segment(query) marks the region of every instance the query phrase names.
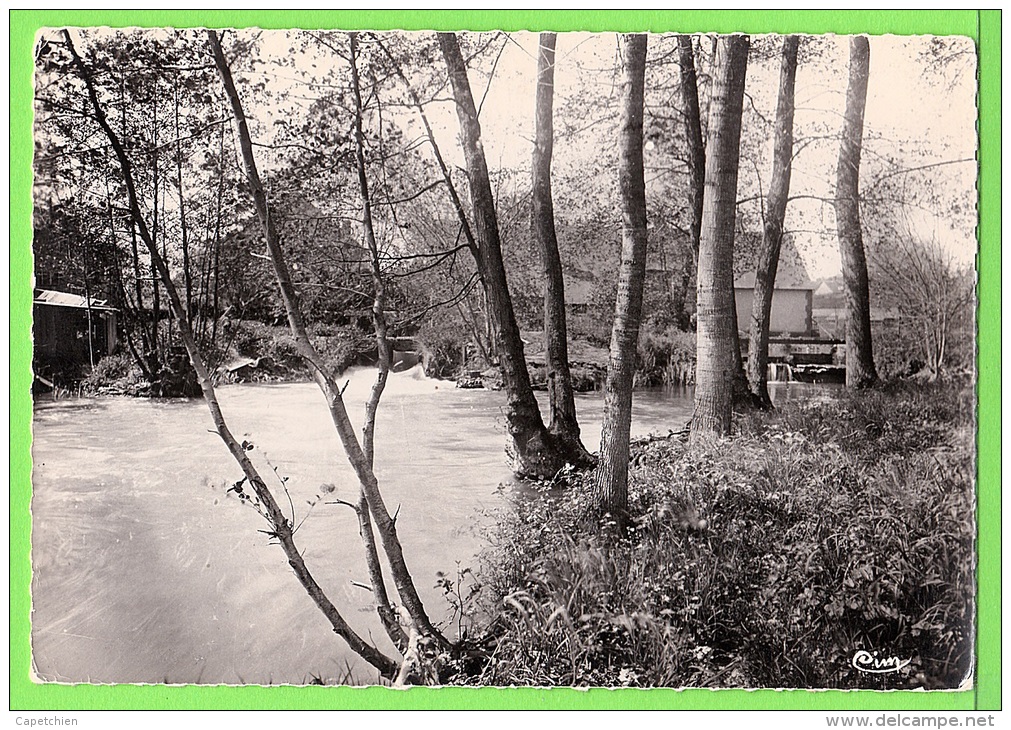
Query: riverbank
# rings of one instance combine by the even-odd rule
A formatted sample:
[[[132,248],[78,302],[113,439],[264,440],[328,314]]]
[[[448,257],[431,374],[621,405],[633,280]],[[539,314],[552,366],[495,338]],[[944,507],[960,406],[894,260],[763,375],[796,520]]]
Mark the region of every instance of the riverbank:
[[[973,393],[968,383],[927,385],[900,384],[741,416],[733,439],[695,449],[674,437],[635,444],[630,475],[631,529],[622,535],[609,517],[597,518],[590,509],[590,484],[586,476],[569,476],[563,491],[545,484],[537,498],[517,500],[495,528],[483,557],[481,601],[470,608],[491,630],[492,657],[471,683],[501,685],[895,688],[954,688],[968,675],[972,661],[974,505]],[[895,672],[865,673],[867,659],[903,665]]]
[[[208,354],[217,383],[304,383],[313,380],[287,327],[242,320],[233,325],[227,348]],[[78,395],[177,396],[200,395],[184,354],[165,364],[160,376],[164,382],[155,385],[145,380],[129,353],[121,352],[102,359],[84,378],[52,389],[57,393],[74,393]],[[694,334],[646,327],[640,336],[635,381],[636,388],[693,386],[694,382]],[[463,360],[466,341],[443,338],[434,343],[419,336],[411,341],[415,351],[395,354],[394,369],[407,369],[420,361],[429,377],[458,383],[461,387],[496,389],[502,385],[498,369],[474,358]],[[375,336],[352,327],[315,326],[311,335],[323,358],[341,373],[350,367],[376,364]],[[567,346],[574,391],[591,392],[603,388],[608,361],[608,349],[601,341],[574,337]],[[547,372],[542,331],[524,330],[521,334],[532,385],[536,391],[546,389]]]

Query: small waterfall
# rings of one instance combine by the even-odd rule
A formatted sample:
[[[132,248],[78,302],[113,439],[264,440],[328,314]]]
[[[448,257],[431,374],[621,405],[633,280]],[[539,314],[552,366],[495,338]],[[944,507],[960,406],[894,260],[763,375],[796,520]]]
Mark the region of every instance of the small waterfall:
[[[792,366],[788,363],[769,363],[768,366],[767,378],[768,382],[783,382],[787,383],[793,380]]]

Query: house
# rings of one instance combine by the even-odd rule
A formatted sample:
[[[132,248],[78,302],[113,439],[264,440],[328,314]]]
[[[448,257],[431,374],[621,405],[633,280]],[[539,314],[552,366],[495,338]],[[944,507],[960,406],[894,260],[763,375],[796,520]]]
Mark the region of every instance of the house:
[[[805,264],[797,249],[793,236],[786,234],[783,238],[774,286],[769,326],[770,338],[795,337],[813,337],[816,333],[812,312],[816,285],[810,278]],[[747,265],[755,260],[760,237],[742,237],[742,250],[750,242],[752,250],[741,252],[747,254],[735,259],[735,296],[739,329],[742,337],[747,337],[751,322],[754,290],[756,276],[753,264]]]
[[[34,291],[33,312],[34,358],[41,367],[63,370],[69,367],[78,367],[92,364],[102,357],[115,351],[117,344],[117,309],[108,305],[106,301],[67,292],[39,289]]]
[[[809,282],[800,283],[782,282],[778,276],[773,292],[769,326],[770,336],[810,337],[814,335],[812,309],[814,286]],[[755,280],[755,274],[751,273],[740,277],[734,282],[738,322],[738,326],[742,336],[747,336],[751,323]]]

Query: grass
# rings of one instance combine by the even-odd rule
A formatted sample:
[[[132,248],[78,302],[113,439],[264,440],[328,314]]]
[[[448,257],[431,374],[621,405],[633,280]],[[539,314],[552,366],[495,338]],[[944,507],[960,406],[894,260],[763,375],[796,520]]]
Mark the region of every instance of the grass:
[[[612,519],[594,515],[588,477],[574,474],[518,500],[494,533],[480,573],[482,617],[492,657],[466,682],[500,685],[893,688],[948,688],[958,686],[970,671],[972,657],[974,513],[973,402],[970,388],[951,383],[932,386],[893,386],[861,393],[845,393],[827,402],[743,416],[732,439],[694,450],[671,438],[635,446],[630,475],[630,529],[620,531]],[[860,673],[851,662],[859,650],[910,661],[901,671],[887,674]]]

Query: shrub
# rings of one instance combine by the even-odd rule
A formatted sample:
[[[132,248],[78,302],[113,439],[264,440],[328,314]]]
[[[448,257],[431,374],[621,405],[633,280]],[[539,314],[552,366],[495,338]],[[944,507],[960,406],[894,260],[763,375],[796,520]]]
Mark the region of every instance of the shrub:
[[[424,369],[427,376],[435,378],[452,378],[459,374],[464,362],[464,355],[471,340],[465,325],[456,318],[442,317],[437,318],[429,317],[422,325],[415,338],[421,350]]]
[[[238,354],[247,357],[269,357],[277,374],[303,374],[308,372],[294,337],[286,326],[273,326],[253,321],[242,321],[237,324],[237,330],[232,344]],[[352,365],[376,361],[376,349],[374,335],[364,332],[352,325],[313,324],[307,332],[320,355],[339,372]]]
[[[959,436],[967,424],[966,395],[951,387],[919,391],[907,388],[843,396],[825,406],[827,413],[854,414],[848,424],[893,422],[894,436],[881,442],[852,438],[847,428],[819,418],[816,407],[753,415],[736,438],[693,449],[671,438],[637,445],[631,470],[629,528],[620,532],[609,516],[597,517],[592,510],[591,483],[579,475],[566,477],[566,488],[545,484],[520,498],[495,532],[481,572],[488,626],[497,646],[476,681],[487,684],[875,688],[956,687],[971,669],[974,582],[972,440]],[[860,673],[850,663],[858,649],[911,660],[901,672],[877,675]]]
[[[277,369],[289,371],[303,369],[303,364],[295,340],[286,327],[268,325],[256,321],[244,320],[236,323],[236,332],[233,341],[233,346],[239,355],[253,358],[270,357]]]
[[[612,329],[613,307],[610,313],[595,310],[583,311],[574,311],[570,309],[567,315],[567,332],[571,340],[583,340],[594,346],[605,348],[609,347]]]
[[[310,327],[310,336],[316,348],[325,361],[330,363],[339,373],[356,364],[374,363],[378,360],[376,341],[374,332],[365,332],[355,326],[347,325],[316,325]]]
[[[660,327],[647,322],[641,330],[638,345],[638,364],[635,380],[635,387],[666,386],[681,386],[694,384],[695,380],[696,345],[696,335],[692,332],[681,331],[672,326]]]
[[[96,394],[115,394],[138,395],[146,394],[150,384],[145,381],[139,368],[132,357],[128,352],[119,352],[103,358],[97,363],[92,371],[83,379],[81,384],[82,392]]]

